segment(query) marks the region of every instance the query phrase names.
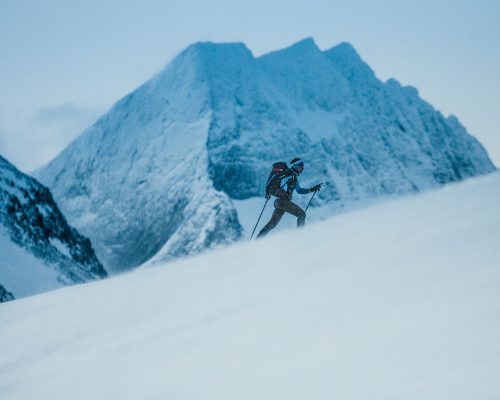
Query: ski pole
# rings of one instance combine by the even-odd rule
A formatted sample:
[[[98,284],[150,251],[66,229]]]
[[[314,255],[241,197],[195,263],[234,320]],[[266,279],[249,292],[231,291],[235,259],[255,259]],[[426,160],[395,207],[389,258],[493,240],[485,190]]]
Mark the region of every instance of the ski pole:
[[[255,226],[251,235],[250,240],[252,239],[255,231],[261,218],[265,208],[269,200],[270,199],[266,199],[266,201],[262,210]]]
[[[306,212],[310,204],[316,193],[316,191],[314,191],[314,192],[305,209],[304,212]]]
[[[309,206],[315,195],[317,191],[319,191],[319,189],[317,190],[315,190],[312,196],[307,205],[306,209],[303,211],[306,212]],[[320,183],[319,186],[321,189],[321,186],[325,185],[322,183]]]

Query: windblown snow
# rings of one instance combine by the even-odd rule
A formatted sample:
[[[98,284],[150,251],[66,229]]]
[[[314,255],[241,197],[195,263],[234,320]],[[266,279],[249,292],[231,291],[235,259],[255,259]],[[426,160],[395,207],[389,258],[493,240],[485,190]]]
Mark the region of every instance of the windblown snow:
[[[0,398],[12,400],[29,399],[263,399],[424,399],[486,400],[500,397],[500,307],[500,174],[495,173],[430,192],[392,200],[254,242],[247,242],[155,268],[142,269],[116,278],[75,286],[0,305],[0,378]]]

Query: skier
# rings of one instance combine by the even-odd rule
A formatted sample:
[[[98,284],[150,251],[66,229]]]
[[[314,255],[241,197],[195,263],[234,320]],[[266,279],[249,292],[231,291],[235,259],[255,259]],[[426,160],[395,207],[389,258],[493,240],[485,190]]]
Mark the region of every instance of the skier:
[[[302,172],[304,168],[304,162],[299,158],[293,158],[290,163],[292,168],[287,168],[280,177],[279,186],[273,191],[269,189],[272,176],[271,175],[266,186],[266,199],[269,199],[273,194],[276,198],[274,205],[275,209],[270,220],[257,235],[257,239],[263,237],[278,224],[285,212],[287,212],[297,217],[297,227],[302,227],[305,223],[306,213],[298,205],[291,201],[294,190],[301,194],[305,194],[321,190],[322,183],[318,184],[308,189],[301,188],[297,178]]]

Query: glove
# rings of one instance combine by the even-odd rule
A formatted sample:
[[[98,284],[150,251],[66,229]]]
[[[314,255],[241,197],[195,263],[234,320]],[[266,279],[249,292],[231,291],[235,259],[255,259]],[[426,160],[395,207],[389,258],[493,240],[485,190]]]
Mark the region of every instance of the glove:
[[[271,198],[271,194],[267,193],[265,195],[265,199],[268,200]]]
[[[314,186],[309,189],[311,193],[312,192],[320,191],[320,190],[323,184],[321,183],[319,184],[318,184]]]

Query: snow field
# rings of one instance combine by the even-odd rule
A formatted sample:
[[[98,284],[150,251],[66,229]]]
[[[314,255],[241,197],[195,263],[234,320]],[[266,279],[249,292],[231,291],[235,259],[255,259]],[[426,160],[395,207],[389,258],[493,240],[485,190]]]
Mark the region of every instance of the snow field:
[[[500,174],[496,173],[426,194],[393,200],[295,230],[279,233],[257,242],[246,242],[199,256],[89,284],[75,286],[0,305],[0,398],[10,399],[258,399],[491,399],[500,396],[500,343],[497,338],[500,325],[500,188]]]

